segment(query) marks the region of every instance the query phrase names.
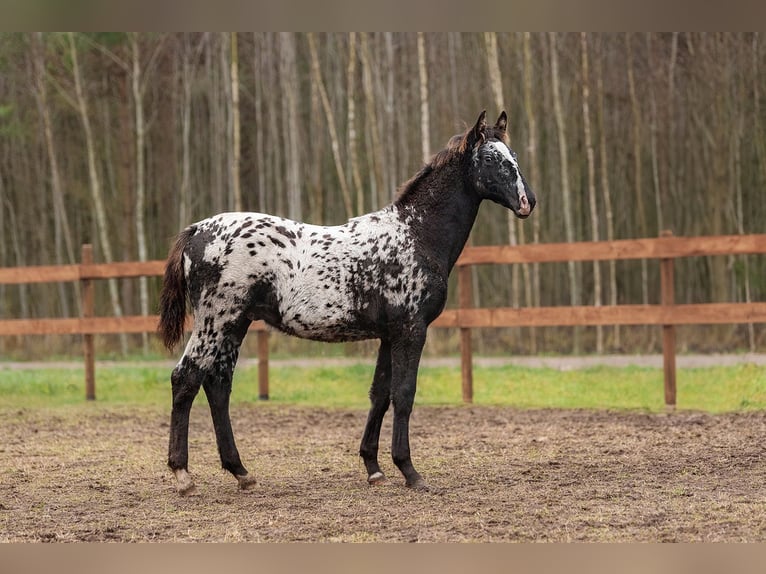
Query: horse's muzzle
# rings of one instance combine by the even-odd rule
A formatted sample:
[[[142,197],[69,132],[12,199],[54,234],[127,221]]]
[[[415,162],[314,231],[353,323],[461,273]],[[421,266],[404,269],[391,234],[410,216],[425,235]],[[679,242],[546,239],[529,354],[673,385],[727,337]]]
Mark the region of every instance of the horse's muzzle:
[[[516,213],[517,217],[525,218],[529,216],[535,204],[531,204],[528,198],[526,193],[523,191],[519,191],[519,208]]]

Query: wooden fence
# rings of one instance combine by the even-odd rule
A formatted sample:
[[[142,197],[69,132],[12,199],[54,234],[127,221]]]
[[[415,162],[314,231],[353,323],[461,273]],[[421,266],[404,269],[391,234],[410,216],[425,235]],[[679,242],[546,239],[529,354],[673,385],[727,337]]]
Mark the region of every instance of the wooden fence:
[[[471,403],[473,396],[471,329],[506,327],[626,325],[656,325],[662,328],[663,342],[665,403],[672,408],[676,404],[675,325],[684,324],[766,323],[766,302],[734,303],[674,304],[674,259],[681,257],[721,255],[766,254],[766,234],[693,237],[675,237],[666,231],[662,237],[615,241],[466,247],[458,261],[458,308],[446,309],[431,326],[438,328],[460,328],[461,366],[463,400]],[[472,308],[470,269],[471,265],[616,260],[647,259],[659,260],[661,301],[659,305],[567,306],[523,308]],[[0,268],[0,284],[43,283],[80,281],[81,286],[82,316],[78,318],[0,319],[0,335],[83,334],[86,399],[95,400],[95,368],[94,335],[109,334],[155,332],[158,316],[95,317],[94,311],[93,281],[99,279],[161,276],[164,272],[165,260],[94,264],[91,245],[82,245],[82,263],[71,265]],[[263,322],[254,322],[250,328],[257,333],[259,397],[268,399],[268,332]]]

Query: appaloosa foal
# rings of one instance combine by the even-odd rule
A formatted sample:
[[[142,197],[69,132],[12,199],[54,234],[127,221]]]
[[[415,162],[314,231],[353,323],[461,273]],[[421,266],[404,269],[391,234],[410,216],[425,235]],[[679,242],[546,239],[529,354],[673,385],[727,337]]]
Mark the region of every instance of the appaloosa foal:
[[[360,449],[370,485],[386,479],[377,461],[381,422],[391,402],[394,407],[392,458],[410,488],[428,488],[411,461],[408,427],[416,389],[417,371],[429,324],[441,313],[446,301],[448,276],[468,237],[482,200],[489,199],[512,210],[520,218],[527,218],[535,206],[535,198],[519,170],[516,157],[507,144],[505,111],[492,128],[487,126],[483,111],[474,127],[450,140],[447,146],[402,187],[391,205],[338,226],[317,226],[258,213],[223,213],[188,226],[178,237],[169,254],[161,296],[159,330],[166,346],[171,349],[182,339],[187,296],[194,316],[194,327],[184,353],[171,375],[173,399],[168,462],[176,477],[178,492],[185,496],[195,490],[187,470],[189,412],[201,385],[208,397],[222,466],[236,477],[242,490],[255,484],[240,460],[229,419],[229,399],[239,348],[252,320],[262,320],[280,331],[303,338],[332,342],[378,338],[380,347],[370,394],[371,406]]]

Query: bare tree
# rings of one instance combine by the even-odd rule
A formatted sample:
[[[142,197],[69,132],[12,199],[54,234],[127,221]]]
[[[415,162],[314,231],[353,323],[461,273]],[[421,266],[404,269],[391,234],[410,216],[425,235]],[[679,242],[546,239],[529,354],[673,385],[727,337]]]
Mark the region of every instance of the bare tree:
[[[193,64],[195,57],[195,52],[189,33],[183,33],[182,38],[183,49],[181,51],[181,138],[182,156],[181,165],[181,183],[179,193],[179,222],[177,227],[181,229],[190,223],[192,216],[191,171],[191,122],[192,100]]]
[[[132,66],[131,83],[135,115],[136,176],[136,199],[135,218],[138,255],[140,261],[148,261],[148,256],[145,216],[146,210],[145,161],[145,141],[146,127],[144,119],[144,113],[141,63],[139,42],[137,33],[129,34],[132,58]],[[139,277],[139,296],[141,315],[149,315],[149,306],[148,283],[146,277]],[[148,352],[148,333],[141,333],[144,352]]]
[[[65,262],[72,263],[76,261],[75,251],[69,219],[66,210],[60,172],[58,156],[54,135],[47,89],[47,76],[45,60],[45,48],[42,33],[36,32],[33,36],[33,52],[35,72],[35,88],[34,92],[39,114],[42,120],[51,180],[52,203],[54,208],[54,240],[55,260],[59,265]],[[69,316],[68,303],[64,284],[60,282],[59,287],[62,306],[65,316]],[[66,258],[63,256],[66,249]]]
[[[356,51],[356,33],[352,31],[349,35],[349,58],[347,70],[347,125],[348,155],[351,173],[351,179],[356,190],[356,208],[358,214],[364,212],[364,188],[362,184],[358,161],[357,146],[356,115],[355,99],[356,67],[357,60]]]
[[[603,52],[599,49],[599,61],[596,69],[597,110],[599,133],[599,152],[601,195],[604,207],[607,241],[615,240],[614,222],[608,169],[609,165],[607,151],[606,124],[604,114]],[[616,261],[610,260],[608,265],[609,271],[609,305],[617,305],[618,300],[617,293],[617,284]],[[615,325],[614,330],[613,345],[617,348],[621,346],[620,335],[620,325]]]
[[[573,206],[570,187],[568,165],[568,144],[566,136],[566,126],[561,101],[559,81],[558,52],[556,34],[550,31],[549,35],[550,45],[552,92],[559,147],[559,153],[562,193],[562,206],[564,218],[565,235],[567,242],[575,242]],[[580,305],[581,298],[576,266],[575,262],[569,260],[568,267],[570,294],[570,305],[575,306]],[[573,352],[578,355],[580,351],[580,328],[575,326],[573,341]]]
[[[582,99],[583,111],[583,127],[587,161],[588,181],[588,199],[591,223],[591,239],[595,242],[599,241],[599,223],[596,190],[595,161],[591,130],[590,103],[590,82],[587,33],[581,32],[580,36],[581,44]],[[593,261],[594,285],[594,306],[602,306],[601,279],[600,261]],[[596,350],[599,354],[603,353],[603,328],[599,324],[596,328],[597,337],[596,342]]]
[[[507,108],[508,106],[503,95],[502,82],[497,45],[497,35],[493,32],[484,32],[483,36],[484,38],[488,69],[490,84],[497,113]],[[520,279],[518,266],[514,265],[511,270],[511,299],[513,307],[518,307],[520,303]],[[518,245],[516,218],[510,210],[507,215],[508,235],[508,239],[509,245],[514,246]],[[524,265],[525,274],[528,274],[528,265]]]
[[[388,185],[385,191],[389,195],[384,202],[385,203],[392,198],[397,182],[397,162],[395,142],[395,118],[394,114],[395,98],[395,62],[394,57],[393,34],[389,32],[384,33],[385,45],[387,78],[385,95],[386,141],[386,164]]]
[[[418,64],[420,87],[421,138],[422,154],[422,160],[424,164],[428,162],[431,156],[429,107],[428,96],[428,73],[426,59],[424,34],[418,31],[417,38]]]
[[[530,181],[534,190],[540,183],[540,168],[538,156],[538,133],[537,120],[534,110],[534,102],[533,93],[531,41],[529,32],[524,32],[522,41],[523,57],[523,78],[524,108],[528,129],[527,152],[527,162],[529,166]],[[531,301],[527,301],[527,305],[540,306],[540,263],[534,263],[532,267],[531,290]],[[539,243],[540,237],[540,218],[535,218],[532,223],[533,229],[533,243]],[[534,354],[537,350],[537,330],[533,328],[530,334],[530,352]]]
[[[95,143],[91,127],[88,103],[85,94],[74,33],[67,34],[72,65],[72,72],[75,86],[76,106],[84,131],[91,196],[103,256],[106,262],[114,261],[112,247],[109,235],[109,230],[100,178],[96,164]],[[109,279],[108,284],[112,307],[115,316],[119,317],[123,315],[116,279]],[[120,337],[123,354],[127,354],[127,340],[124,334]]]
[[[264,106],[263,83],[263,46],[262,34],[255,32],[252,34],[253,52],[252,68],[254,115],[253,129],[255,133],[255,161],[257,177],[257,209],[262,212],[266,211],[266,190],[264,138]]]
[[[368,146],[369,169],[371,208],[377,209],[380,203],[385,203],[386,199],[381,192],[383,185],[382,169],[380,163],[380,152],[382,148],[379,124],[377,119],[375,91],[373,85],[373,67],[367,33],[361,33],[361,39],[360,54],[362,65],[363,90],[365,99],[365,121]]]
[[[334,114],[322,78],[318,53],[316,44],[316,40],[313,33],[308,33],[308,39],[311,56],[311,62],[312,74],[319,90],[322,103],[324,109],[330,135],[332,152],[337,174],[339,180],[346,217],[350,217],[354,213],[352,203],[351,196],[348,187],[340,155],[340,146],[337,133]]]
[[[642,122],[640,108],[637,95],[634,76],[634,59],[630,32],[625,34],[625,40],[627,55],[627,73],[632,119],[632,135],[634,168],[633,172],[634,178],[634,189],[636,206],[638,214],[638,231],[640,237],[648,237],[648,225],[643,196],[644,192],[642,177],[641,139],[642,135],[641,130]],[[642,303],[649,304],[649,290],[648,263],[647,259],[641,259],[641,281]],[[643,329],[652,336],[653,330]]]
[[[240,87],[239,84],[239,62],[237,36],[237,32],[230,32],[230,79],[231,83],[230,94],[231,98],[230,103],[232,129],[231,174],[230,174],[235,211],[242,211],[244,207],[241,189],[240,175],[241,151],[241,134],[240,121],[239,98]]]

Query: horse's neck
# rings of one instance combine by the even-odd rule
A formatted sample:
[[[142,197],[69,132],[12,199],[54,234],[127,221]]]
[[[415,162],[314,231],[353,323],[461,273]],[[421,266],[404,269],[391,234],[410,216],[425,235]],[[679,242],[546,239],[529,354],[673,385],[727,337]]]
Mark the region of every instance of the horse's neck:
[[[418,243],[426,252],[428,259],[437,263],[446,275],[450,272],[466,243],[478,212],[480,200],[465,191],[461,177],[448,170],[439,170],[428,175],[399,207],[406,213],[411,222],[411,231]]]

